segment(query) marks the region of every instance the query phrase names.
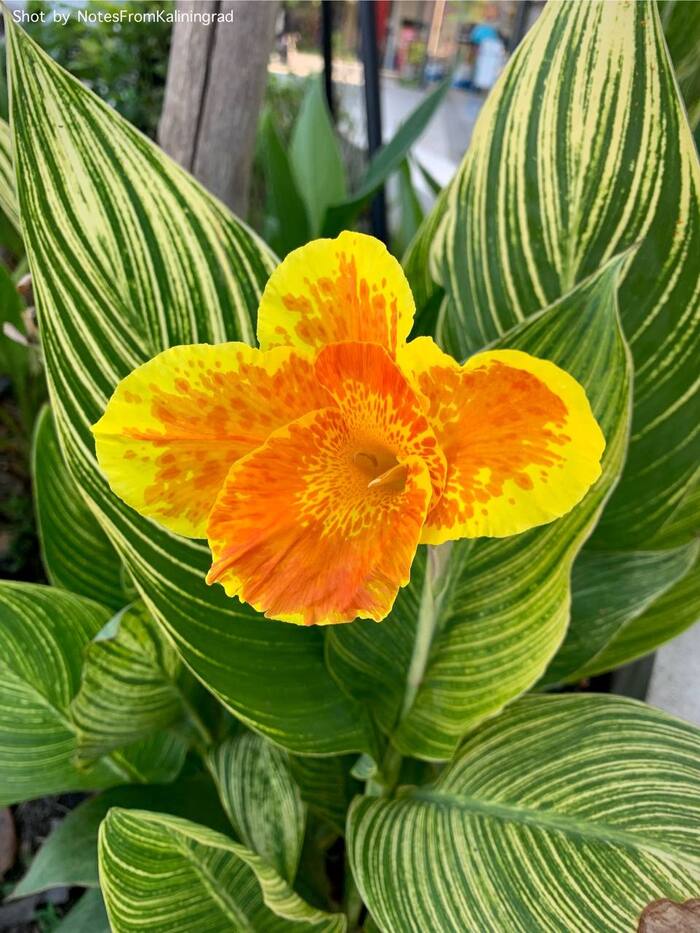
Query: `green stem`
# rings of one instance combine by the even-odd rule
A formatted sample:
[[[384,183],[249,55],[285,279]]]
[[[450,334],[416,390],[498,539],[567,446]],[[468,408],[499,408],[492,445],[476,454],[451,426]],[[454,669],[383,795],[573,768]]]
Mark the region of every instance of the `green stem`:
[[[438,547],[429,547],[428,551],[415,638],[407,675],[402,704],[396,727],[406,718],[412,708],[424,679],[435,635],[441,623],[440,615],[444,598],[449,586],[449,580],[442,579],[450,552],[449,544]],[[386,796],[392,793],[398,782],[402,761],[402,757],[389,738],[383,761],[380,765],[378,779],[368,780],[364,793],[369,796]]]
[[[346,852],[345,863],[344,887],[343,910],[347,917],[347,925],[349,933],[359,929],[359,919],[364,905],[353,876],[349,860]]]
[[[196,730],[206,749],[214,745],[214,737],[195,708],[189,700],[182,689],[178,686],[174,685],[179,697],[181,703],[190,721]]]

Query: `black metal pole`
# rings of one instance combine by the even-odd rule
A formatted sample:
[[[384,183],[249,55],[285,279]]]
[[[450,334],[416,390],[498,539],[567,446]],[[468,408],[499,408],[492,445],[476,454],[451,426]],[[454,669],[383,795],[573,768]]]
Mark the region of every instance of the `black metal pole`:
[[[370,157],[382,146],[381,107],[375,13],[373,0],[359,0],[359,17],[362,59],[364,71],[364,82],[368,148]],[[383,186],[377,193],[371,204],[372,233],[384,242],[388,242],[385,195]]]
[[[326,98],[331,117],[335,120],[335,106],[333,96],[332,71],[332,39],[333,19],[332,0],[322,0],[321,5],[321,38],[324,68],[324,85]]]

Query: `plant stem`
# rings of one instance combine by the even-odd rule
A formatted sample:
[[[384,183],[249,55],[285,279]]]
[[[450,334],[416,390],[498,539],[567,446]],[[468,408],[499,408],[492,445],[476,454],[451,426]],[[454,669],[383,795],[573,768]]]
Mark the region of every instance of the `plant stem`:
[[[204,744],[205,749],[211,747],[214,743],[214,739],[210,731],[197,711],[180,687],[176,686],[175,688],[178,692],[181,703],[190,721],[199,735]]]
[[[353,876],[348,856],[346,850],[345,860],[344,887],[343,910],[347,917],[347,925],[349,933],[359,929],[359,919],[364,906],[363,902]]]

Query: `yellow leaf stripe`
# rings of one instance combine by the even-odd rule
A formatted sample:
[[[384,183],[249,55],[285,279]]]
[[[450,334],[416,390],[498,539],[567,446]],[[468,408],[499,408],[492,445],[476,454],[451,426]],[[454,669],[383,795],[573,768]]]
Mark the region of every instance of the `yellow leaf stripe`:
[[[4,120],[0,119],[0,207],[16,229],[20,230],[20,223],[16,197],[14,171],[12,155],[12,147],[10,127]]]

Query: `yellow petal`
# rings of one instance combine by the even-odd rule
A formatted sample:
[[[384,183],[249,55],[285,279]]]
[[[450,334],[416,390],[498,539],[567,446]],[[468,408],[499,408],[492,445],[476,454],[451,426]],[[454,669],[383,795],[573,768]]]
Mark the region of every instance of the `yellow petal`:
[[[428,417],[447,460],[447,476],[441,500],[430,511],[421,541],[433,544],[462,537],[509,536],[555,519],[573,509],[600,475],[605,439],[593,415],[583,387],[572,377],[553,363],[511,349],[476,354],[462,366],[440,350],[430,338],[418,338],[401,350],[397,362],[411,377],[424,398]]]
[[[103,416],[93,428],[98,461],[114,492],[136,510],[178,533],[193,537],[205,537],[207,517],[232,463],[262,444],[273,430],[309,411],[327,404],[330,398],[318,383],[310,363],[285,347],[266,354],[239,342],[216,345],[181,346],[168,349],[138,368],[118,384]]]
[[[378,464],[358,458],[358,437],[338,409],[328,408],[307,415],[272,434],[264,445],[233,465],[209,521],[208,536],[214,561],[207,582],[220,582],[230,596],[237,596],[268,617],[298,624],[329,624],[351,621],[357,617],[381,620],[390,610],[400,586],[406,585],[432,491],[427,468],[419,458],[409,457],[401,463],[401,475],[377,487],[370,484]]]
[[[378,239],[359,233],[343,232],[335,239],[315,240],[289,254],[271,275],[261,299],[258,316],[258,339],[262,350],[280,346],[293,346],[303,350],[318,349],[326,344],[347,341],[358,341],[378,343],[393,353],[406,339],[412,325],[415,308],[410,288],[399,263]]]

